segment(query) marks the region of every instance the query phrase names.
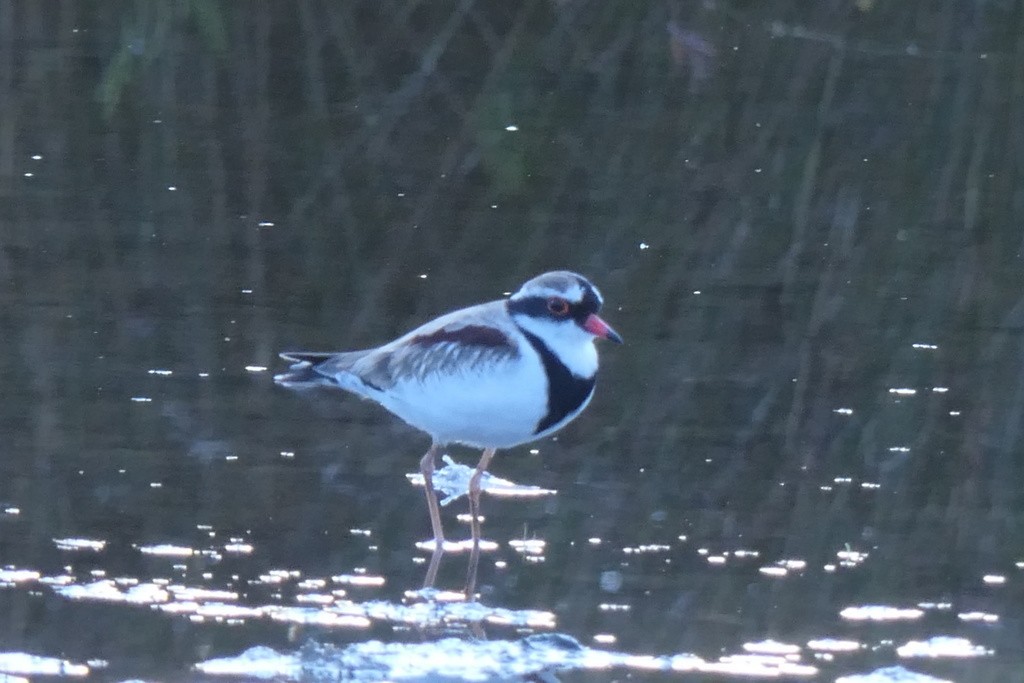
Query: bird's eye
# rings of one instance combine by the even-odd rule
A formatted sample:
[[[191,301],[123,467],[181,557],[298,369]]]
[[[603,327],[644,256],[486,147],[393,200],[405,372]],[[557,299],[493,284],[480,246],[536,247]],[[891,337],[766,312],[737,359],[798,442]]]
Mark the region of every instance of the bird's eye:
[[[567,314],[569,310],[569,305],[566,300],[558,297],[553,297],[548,299],[547,304],[548,310],[552,313],[559,316],[563,316]]]

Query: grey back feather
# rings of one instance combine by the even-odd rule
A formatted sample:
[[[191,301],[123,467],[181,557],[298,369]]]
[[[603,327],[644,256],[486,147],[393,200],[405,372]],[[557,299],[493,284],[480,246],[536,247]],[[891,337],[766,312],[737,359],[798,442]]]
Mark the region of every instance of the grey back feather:
[[[375,389],[386,390],[398,382],[411,380],[422,381],[437,375],[470,375],[493,363],[518,357],[518,347],[509,336],[509,325],[504,314],[504,300],[476,306],[443,316],[414,330],[395,341],[370,352],[353,363],[349,370]]]
[[[288,373],[276,376],[275,380],[284,385],[300,388],[306,386],[339,386],[354,390],[345,377],[356,378],[372,390],[385,391],[402,381],[422,381],[437,375],[470,375],[493,363],[518,357],[520,350],[510,335],[515,328],[508,318],[504,300],[475,306],[442,316],[383,346],[373,349],[338,353],[292,352],[280,354],[284,358],[294,362]]]

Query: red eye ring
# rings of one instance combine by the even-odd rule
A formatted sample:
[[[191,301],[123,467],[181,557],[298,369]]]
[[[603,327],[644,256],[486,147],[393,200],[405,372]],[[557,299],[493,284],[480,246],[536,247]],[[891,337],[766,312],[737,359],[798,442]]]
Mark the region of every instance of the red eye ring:
[[[547,304],[548,310],[555,315],[562,316],[566,315],[569,311],[569,305],[567,301],[559,297],[552,297],[548,299]]]

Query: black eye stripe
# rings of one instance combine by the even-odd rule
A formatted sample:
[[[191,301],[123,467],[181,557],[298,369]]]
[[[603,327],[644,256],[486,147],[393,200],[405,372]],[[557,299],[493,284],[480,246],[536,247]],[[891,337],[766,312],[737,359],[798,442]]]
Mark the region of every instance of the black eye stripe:
[[[510,313],[528,315],[526,316],[541,318],[549,315],[547,308],[547,297],[532,296],[515,299],[508,300],[508,309]]]
[[[577,303],[568,302],[569,309],[567,314],[557,315],[549,309],[549,301],[554,297],[542,296],[531,296],[508,300],[507,304],[509,312],[515,314],[522,314],[537,318],[562,319],[571,318],[582,324],[590,314],[596,313],[600,308],[600,300],[588,289],[582,301]]]

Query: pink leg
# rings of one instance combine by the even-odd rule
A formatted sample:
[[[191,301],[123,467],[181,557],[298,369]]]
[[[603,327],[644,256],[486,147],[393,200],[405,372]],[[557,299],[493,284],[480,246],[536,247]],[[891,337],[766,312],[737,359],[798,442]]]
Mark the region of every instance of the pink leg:
[[[492,448],[484,450],[481,458],[470,480],[468,493],[469,497],[471,520],[471,534],[474,547],[478,547],[480,538],[480,524],[479,520],[480,508],[480,479],[497,450]]]
[[[443,528],[441,523],[439,503],[433,485],[432,476],[434,469],[435,459],[440,447],[437,443],[433,443],[420,461],[420,469],[424,479],[424,486],[427,499],[428,509],[435,542],[435,551],[443,546],[444,540]]]
[[[480,480],[490,461],[496,453],[496,449],[490,448],[484,450],[481,458],[470,480],[468,494],[470,506],[471,528],[472,547],[469,564],[466,591],[467,599],[472,600],[475,589],[477,570],[479,559],[479,546],[481,533],[479,517],[480,513]]]

